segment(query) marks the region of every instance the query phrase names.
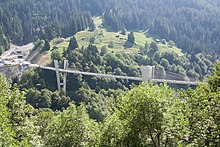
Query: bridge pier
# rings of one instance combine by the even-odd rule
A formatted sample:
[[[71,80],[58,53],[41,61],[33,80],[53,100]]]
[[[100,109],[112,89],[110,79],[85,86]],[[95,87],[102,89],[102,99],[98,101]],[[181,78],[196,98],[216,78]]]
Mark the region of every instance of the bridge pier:
[[[63,76],[63,91],[66,92],[67,76],[67,72],[65,72]],[[64,60],[64,70],[67,70],[68,66],[68,61],[66,60]]]
[[[57,82],[58,90],[60,91],[61,90],[60,77],[59,69],[58,60],[54,60],[54,62],[56,73]]]
[[[59,68],[58,61],[56,60],[54,60],[55,69],[56,73],[57,83],[58,90],[61,90],[61,85],[64,92],[66,92],[67,77],[67,72],[64,72],[63,77],[63,83],[61,83],[60,76]],[[66,59],[64,62],[64,70],[67,70],[68,65],[68,61]]]
[[[156,66],[151,66],[147,65],[149,66],[141,66],[141,68],[142,78],[143,82],[147,82],[153,79],[154,79],[155,67]]]

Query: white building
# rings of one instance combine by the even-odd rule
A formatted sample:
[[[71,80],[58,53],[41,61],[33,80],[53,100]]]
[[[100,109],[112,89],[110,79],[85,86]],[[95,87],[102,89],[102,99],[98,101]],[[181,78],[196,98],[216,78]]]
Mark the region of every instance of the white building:
[[[14,51],[13,53],[16,55],[18,59],[25,59],[29,56],[30,52],[30,51],[33,49],[27,46],[23,46],[21,47],[17,47]]]

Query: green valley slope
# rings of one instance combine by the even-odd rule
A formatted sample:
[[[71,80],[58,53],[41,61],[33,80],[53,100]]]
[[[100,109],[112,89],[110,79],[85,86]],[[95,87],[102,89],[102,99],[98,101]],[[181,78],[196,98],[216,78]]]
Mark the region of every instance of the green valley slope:
[[[124,48],[124,45],[127,40],[127,35],[131,32],[126,32],[126,35],[123,35],[119,32],[112,32],[103,27],[103,22],[101,17],[94,17],[93,19],[96,26],[96,29],[92,32],[91,32],[87,29],[83,31],[78,32],[75,36],[78,42],[80,48],[81,46],[87,47],[90,43],[90,38],[94,36],[95,40],[93,44],[97,46],[99,50],[100,49],[104,46],[108,48],[108,52],[118,52],[133,53],[131,54],[137,53],[141,47],[144,48],[146,41],[149,46],[155,40],[154,38],[147,36],[147,32],[145,31],[134,32],[135,38],[135,45],[131,48]],[[159,51],[162,52],[174,52],[178,54],[179,56],[183,56],[184,55],[180,49],[174,46],[169,46],[168,44],[164,44],[160,42],[158,42]],[[69,43],[68,43],[70,38],[66,38],[64,42],[57,44],[57,45],[62,52],[63,48],[67,48]],[[109,48],[108,46],[111,41],[114,45],[115,46],[113,48]]]

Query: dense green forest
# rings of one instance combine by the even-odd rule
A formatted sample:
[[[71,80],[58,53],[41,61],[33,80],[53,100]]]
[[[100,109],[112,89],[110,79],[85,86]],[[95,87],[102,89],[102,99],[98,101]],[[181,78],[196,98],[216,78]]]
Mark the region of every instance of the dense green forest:
[[[211,74],[211,68],[213,65],[212,60],[202,53],[194,55],[194,61],[192,62],[187,57],[181,57],[172,52],[161,53],[153,48],[155,44],[157,49],[157,43],[153,42],[148,47],[142,48],[138,54],[132,54],[117,52],[110,52],[105,46],[100,49],[99,50],[95,44],[89,44],[88,47],[79,47],[78,43],[75,37],[73,35],[68,43],[68,47],[60,50],[51,50],[51,56],[52,60],[58,60],[61,68],[63,68],[63,63],[66,58],[69,62],[69,68],[76,70],[88,72],[109,74],[127,76],[132,76],[137,77],[141,76],[140,70],[137,68],[143,65],[156,65],[156,78],[169,78],[179,80],[183,80],[186,78],[190,77],[194,79],[203,78],[203,75]],[[108,102],[111,101],[111,97],[115,97],[124,90],[128,90],[132,84],[139,84],[139,82],[106,78],[87,76],[69,74],[67,77],[67,92],[57,91],[57,85],[55,72],[41,69],[30,69],[23,74],[20,79],[14,79],[13,83],[18,84],[19,88],[26,92],[27,102],[35,108],[49,108],[53,110],[62,110],[63,108],[67,108],[68,104],[73,101],[79,106],[82,102],[86,104],[88,112],[91,118],[95,119],[98,121],[103,121],[104,117],[110,113],[107,111]],[[35,45],[44,47],[44,45],[38,45],[42,43],[41,41]],[[173,87],[180,88],[179,85],[173,85]],[[54,66],[53,61],[49,66]],[[181,87],[184,88],[188,88],[188,85]]]
[[[8,84],[3,76],[0,76],[0,128],[0,132],[1,146],[111,146],[115,147],[122,146],[210,146],[218,146],[220,142],[219,130],[220,124],[219,119],[220,115],[219,108],[220,102],[219,91],[220,87],[219,83],[220,77],[220,62],[217,62],[214,69],[214,74],[208,78],[208,84],[199,85],[195,90],[190,89],[186,90],[174,90],[165,84],[157,85],[150,83],[132,87],[131,90],[114,97],[109,98],[107,109],[108,113],[104,119],[104,121],[98,122],[89,117],[85,103],[81,103],[78,107],[74,103],[70,103],[67,109],[60,111],[53,111],[46,108],[36,109],[27,103],[27,99],[22,91],[17,88]],[[49,97],[48,92],[44,91],[41,96],[42,100]],[[54,97],[58,97],[59,93],[53,93]]]
[[[121,1],[115,1],[112,3],[117,2],[117,5],[112,4],[114,5],[108,9],[110,10],[105,12],[106,23],[113,25],[114,29],[120,29],[124,27],[128,29],[148,29],[149,33],[160,38],[164,38],[168,40],[172,40],[177,43],[178,46],[189,52],[195,52],[195,53],[203,51],[215,51],[219,52],[219,44],[217,40],[219,39],[219,13],[219,5],[216,5],[217,2],[209,3],[211,2],[203,0],[201,1],[193,0],[189,1],[185,0],[157,0],[153,1],[147,0],[137,0],[133,1],[127,0]]]
[[[85,10],[81,10],[80,1],[75,1],[69,0],[61,2],[59,0],[55,1],[50,1],[40,0],[42,1],[35,0],[31,1],[27,0],[17,0],[13,1],[4,1],[0,3],[0,32],[2,36],[4,36],[0,44],[7,48],[8,44],[7,42],[11,41],[16,44],[24,44],[35,40],[40,37],[40,38],[44,38],[51,39],[58,35],[62,35],[67,37],[72,35],[78,31],[83,30],[91,24],[91,13]]]
[[[44,36],[46,33],[46,37],[51,38],[57,35],[70,36],[88,26],[91,25],[91,16],[98,15],[103,15],[105,19],[106,24],[110,25],[116,31],[125,29],[132,30],[139,30],[141,29],[148,30],[150,34],[161,39],[172,40],[181,48],[185,51],[199,53],[197,52],[205,51],[214,53],[216,50],[219,54],[220,45],[218,41],[220,39],[219,16],[220,15],[219,2],[214,0],[204,0],[200,1],[194,0],[189,1],[185,0],[166,0],[162,1],[158,0],[153,1],[147,0],[90,0],[66,0],[61,2],[58,0],[51,1],[43,0],[31,0],[33,1],[23,0],[5,1],[1,0],[0,9],[0,27],[1,41],[1,45],[8,46],[7,41],[10,40],[15,43],[20,44],[26,43],[34,40],[38,36]]]
[[[150,146],[154,147],[167,146],[220,146],[220,113],[219,109],[220,101],[220,63],[219,59],[220,47],[220,1],[214,0],[122,0],[0,0],[0,55],[9,48],[11,44],[21,45],[31,42],[35,44],[34,50],[39,50],[40,53],[48,55],[47,60],[48,66],[54,67],[53,60],[58,60],[60,68],[63,68],[64,61],[69,60],[68,68],[79,71],[137,77],[141,77],[140,66],[145,65],[155,66],[155,77],[165,79],[195,81],[203,81],[207,84],[199,84],[196,88],[189,85],[170,85],[158,83],[143,83],[135,81],[67,74],[67,91],[58,91],[55,72],[36,68],[31,68],[25,71],[21,76],[8,79],[0,74],[0,146],[86,146],[120,147],[129,146],[135,147],[144,146]]]

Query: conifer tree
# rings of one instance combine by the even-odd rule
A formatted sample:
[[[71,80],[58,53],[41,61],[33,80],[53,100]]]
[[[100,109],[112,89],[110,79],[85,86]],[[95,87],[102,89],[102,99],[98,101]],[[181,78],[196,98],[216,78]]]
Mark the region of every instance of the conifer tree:
[[[133,32],[132,31],[129,35],[128,33],[128,41],[133,44],[135,43],[135,37]]]
[[[43,49],[45,51],[49,51],[50,49],[50,44],[48,40],[45,40],[45,43]]]
[[[78,43],[75,37],[73,36],[70,40],[69,47],[68,45],[68,50],[73,50],[79,47],[78,44]]]

